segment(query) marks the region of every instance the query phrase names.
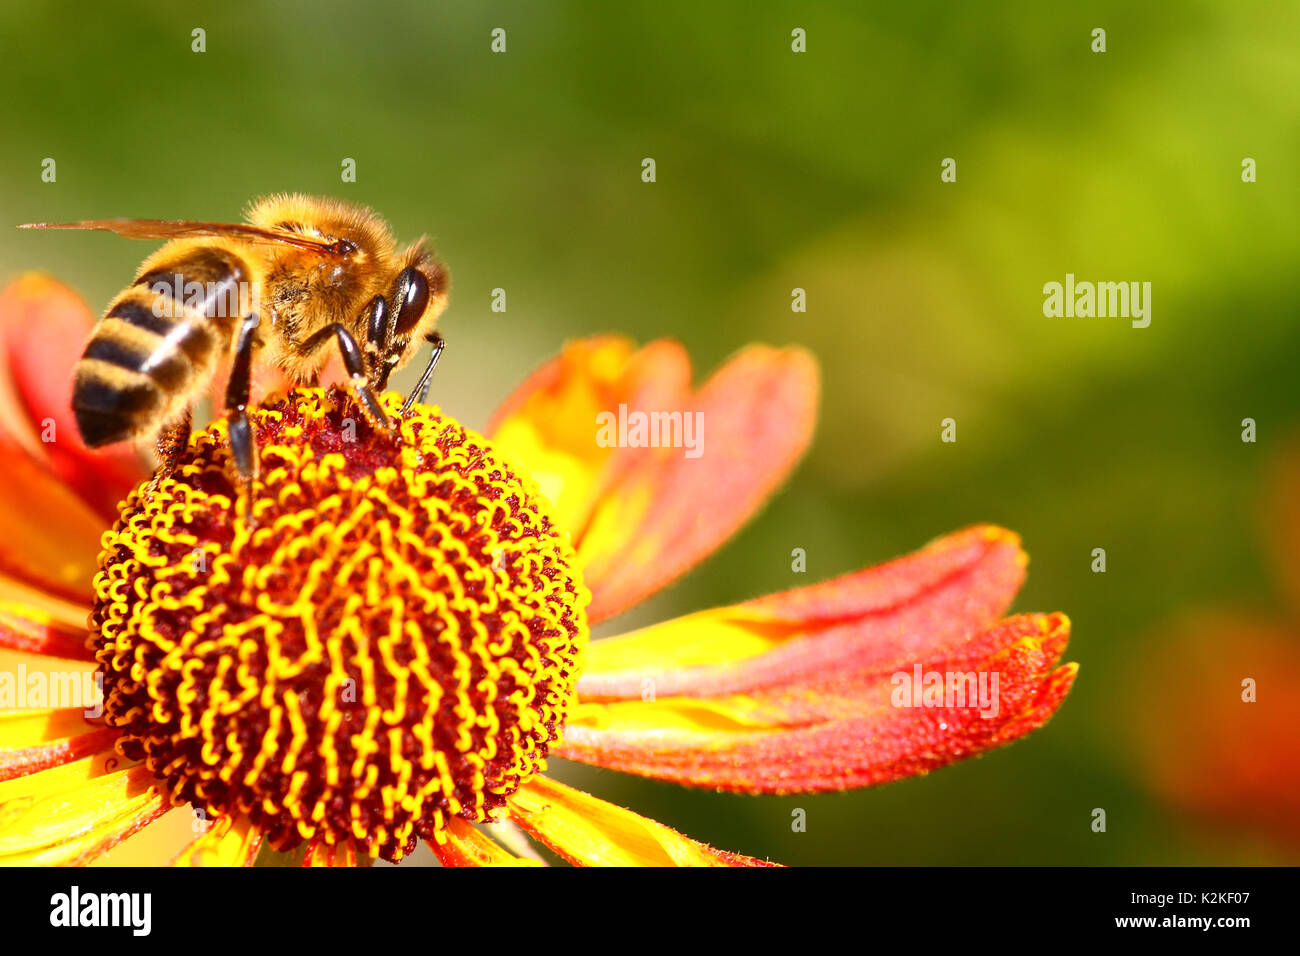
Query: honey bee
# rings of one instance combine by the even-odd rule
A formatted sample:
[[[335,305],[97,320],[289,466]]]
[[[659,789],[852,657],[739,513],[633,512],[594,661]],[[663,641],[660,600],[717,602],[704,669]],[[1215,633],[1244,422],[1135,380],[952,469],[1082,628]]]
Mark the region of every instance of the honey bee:
[[[293,382],[313,383],[336,345],[342,356],[348,388],[373,426],[392,432],[392,426],[377,399],[393,370],[407,363],[426,340],[433,345],[433,356],[402,411],[424,398],[444,341],[434,327],[447,302],[450,275],[421,239],[399,250],[386,223],[369,208],[333,199],[287,194],[266,197],[251,204],[242,223],[125,219],[29,224],[19,228],[104,230],[129,238],[170,240],[143,262],[130,286],[116,296],[92,332],[74,374],[72,408],[82,438],[89,448],[154,435],[165,466],[189,444],[193,401],[206,389],[223,357],[232,356],[224,409],[237,477],[246,494],[257,475],[257,455],[247,412],[254,354],[283,370]]]

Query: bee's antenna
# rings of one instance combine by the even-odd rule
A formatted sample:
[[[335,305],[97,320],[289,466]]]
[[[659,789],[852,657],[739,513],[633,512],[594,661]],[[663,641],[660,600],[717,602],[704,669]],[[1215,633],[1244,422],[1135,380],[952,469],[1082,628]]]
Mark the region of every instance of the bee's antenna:
[[[421,404],[425,403],[430,386],[431,379],[445,346],[445,341],[440,333],[434,331],[427,336],[427,341],[433,344],[433,352],[429,362],[416,385],[401,407],[400,414],[404,417],[417,401]]]

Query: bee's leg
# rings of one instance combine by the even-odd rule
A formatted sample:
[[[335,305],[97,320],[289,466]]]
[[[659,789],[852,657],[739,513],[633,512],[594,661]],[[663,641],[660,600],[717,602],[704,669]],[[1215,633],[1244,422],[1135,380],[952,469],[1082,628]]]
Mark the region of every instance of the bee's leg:
[[[192,429],[192,409],[187,406],[181,417],[163,427],[156,437],[155,446],[164,473],[170,474],[174,469],[180,457],[188,447]]]
[[[430,360],[415,387],[405,400],[400,413],[404,416],[416,402],[424,404],[426,400],[430,386],[432,376],[445,347],[445,341],[441,334],[435,331],[426,338],[433,346],[433,350]]]
[[[367,334],[365,349],[365,364],[369,382],[374,390],[381,392],[386,388],[390,367],[387,362],[390,345],[394,332],[397,313],[388,308],[387,301],[383,295],[376,295],[368,304],[364,311]]]
[[[246,515],[251,521],[251,513],[253,484],[258,474],[258,461],[257,450],[248,413],[252,373],[253,334],[259,323],[259,316],[250,313],[244,320],[239,332],[225,397],[225,413],[228,424],[228,434],[241,494],[247,505]]]
[[[336,339],[343,359],[350,389],[362,410],[373,426],[391,434],[393,427],[373,391],[366,373],[363,352],[347,329],[340,324],[334,323],[321,329],[302,344],[303,354],[310,354],[318,349],[331,338]]]
[[[413,267],[406,267],[398,276],[391,291],[388,321],[381,340],[376,340],[382,360],[372,373],[372,383],[380,392],[388,388],[388,379],[405,352],[411,333],[425,313],[430,299],[429,281],[422,272]]]

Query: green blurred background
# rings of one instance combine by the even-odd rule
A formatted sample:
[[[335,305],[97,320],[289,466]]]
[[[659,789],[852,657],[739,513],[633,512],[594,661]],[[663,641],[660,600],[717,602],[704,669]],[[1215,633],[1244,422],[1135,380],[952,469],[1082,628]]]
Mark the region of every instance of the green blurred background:
[[[1267,833],[1188,818],[1151,795],[1125,738],[1141,731],[1125,717],[1135,683],[1135,657],[1145,635],[1191,604],[1217,603],[1282,614],[1258,531],[1260,479],[1273,449],[1300,417],[1296,395],[1300,5],[1279,3],[680,3],[203,4],[5,5],[0,12],[0,223],[116,216],[233,219],[251,197],[281,189],[329,194],[373,204],[405,239],[428,231],[453,272],[453,304],[442,324],[450,345],[433,394],[451,414],[482,427],[496,400],[566,339],[609,330],[682,340],[702,375],[747,341],[805,344],[824,369],[823,415],[813,449],[790,484],[742,534],[683,582],[617,623],[625,627],[813,581],[910,551],[940,533],[982,520],[1020,531],[1033,560],[1018,610],[1065,610],[1075,623],[1068,658],[1082,663],[1074,693],[1047,728],[1011,747],[921,778],[851,794],[773,799],[697,792],[585,768],[562,767],[564,777],[717,846],[794,863],[1249,863],[1295,858]],[[70,281],[99,312],[151,247],[100,234],[32,234],[0,229],[3,275],[38,267]],[[1122,319],[1045,319],[1041,287],[1069,272],[1083,279],[1151,281],[1152,325],[1139,331]],[[807,549],[808,575],[791,575],[791,548]],[[1090,573],[1092,548],[1107,548],[1108,573]],[[507,54],[489,52],[492,28],[507,29]],[[807,833],[790,832],[791,808],[808,810]],[[957,444],[938,441],[944,417],[957,419]],[[1257,419],[1260,442],[1243,444],[1240,421]],[[808,313],[790,312],[793,287],[807,289]],[[1107,29],[1107,53],[1090,52],[1092,28]],[[942,158],[957,159],[957,183],[940,182]],[[1108,810],[1108,832],[1090,831],[1092,808]],[[357,160],[357,183],[339,181],[343,157]],[[508,313],[489,310],[494,287],[507,289]],[[792,28],[807,30],[807,54],[790,51]],[[42,158],[57,159],[57,183],[40,181]],[[1258,183],[1240,181],[1245,156],[1258,161]],[[657,183],[641,182],[642,157],[657,160]],[[206,29],[207,53],[190,52],[193,28]]]

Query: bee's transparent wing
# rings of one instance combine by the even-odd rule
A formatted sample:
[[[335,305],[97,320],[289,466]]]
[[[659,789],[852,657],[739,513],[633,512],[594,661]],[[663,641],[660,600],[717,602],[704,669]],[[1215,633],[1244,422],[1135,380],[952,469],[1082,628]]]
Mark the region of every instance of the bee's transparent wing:
[[[344,254],[349,251],[349,244],[288,231],[264,229],[246,224],[204,222],[200,221],[115,218],[62,223],[32,223],[20,225],[24,229],[68,229],[108,231],[127,238],[140,239],[208,238],[227,237],[252,242],[270,242],[283,244],[324,254]]]

